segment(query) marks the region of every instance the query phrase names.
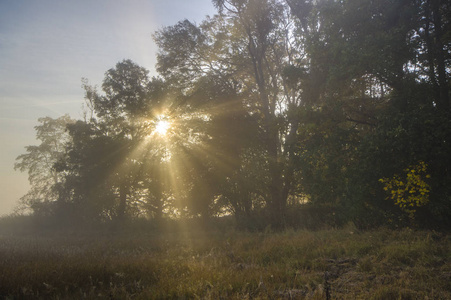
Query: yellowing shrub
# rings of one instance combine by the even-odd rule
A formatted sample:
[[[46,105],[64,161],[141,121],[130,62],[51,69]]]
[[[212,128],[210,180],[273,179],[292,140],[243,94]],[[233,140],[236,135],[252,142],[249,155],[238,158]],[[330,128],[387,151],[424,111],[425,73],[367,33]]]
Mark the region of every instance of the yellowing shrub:
[[[391,178],[382,178],[378,181],[384,184],[384,189],[388,194],[387,199],[390,199],[405,212],[408,213],[410,218],[413,219],[417,208],[426,205],[429,201],[430,185],[424,180],[431,177],[427,172],[427,164],[421,160],[418,164],[411,166],[403,170],[406,176],[402,177],[396,174]]]

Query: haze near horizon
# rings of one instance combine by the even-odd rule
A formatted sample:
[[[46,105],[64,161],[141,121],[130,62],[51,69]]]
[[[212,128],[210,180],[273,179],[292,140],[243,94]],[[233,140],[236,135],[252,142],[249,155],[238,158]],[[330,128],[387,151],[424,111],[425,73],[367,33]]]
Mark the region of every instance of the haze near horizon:
[[[100,85],[105,72],[123,59],[130,59],[149,70],[151,76],[157,75],[154,68],[157,48],[151,37],[155,31],[184,19],[199,23],[205,16],[214,14],[215,10],[210,0],[195,0],[191,1],[177,0],[164,1],[150,0],[122,1],[118,0],[110,1],[103,0],[93,1],[64,1],[46,0],[37,2],[28,0],[19,1],[5,0],[0,3],[0,48],[2,52],[0,59],[0,138],[2,145],[0,152],[0,188],[3,192],[0,201],[0,216],[12,213],[18,199],[26,193],[29,187],[26,173],[21,173],[13,168],[16,157],[25,152],[25,146],[36,144],[34,126],[38,125],[37,119],[46,116],[57,118],[67,113],[73,118],[82,118],[82,105],[84,101],[84,91],[81,87],[81,78],[87,78],[92,85]]]

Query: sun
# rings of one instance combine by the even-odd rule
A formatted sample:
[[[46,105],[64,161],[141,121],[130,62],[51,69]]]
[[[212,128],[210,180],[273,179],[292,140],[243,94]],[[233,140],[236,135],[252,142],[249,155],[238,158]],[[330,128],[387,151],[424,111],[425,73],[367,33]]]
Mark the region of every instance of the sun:
[[[158,120],[156,124],[155,131],[158,135],[163,136],[165,136],[168,131],[169,127],[170,129],[170,125],[169,121],[162,119],[160,120]]]

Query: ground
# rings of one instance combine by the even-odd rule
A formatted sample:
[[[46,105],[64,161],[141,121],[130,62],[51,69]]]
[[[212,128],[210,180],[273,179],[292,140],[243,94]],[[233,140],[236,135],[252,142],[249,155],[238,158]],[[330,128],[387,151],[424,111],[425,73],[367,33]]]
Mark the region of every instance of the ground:
[[[143,230],[112,232],[102,231],[85,233],[78,231],[67,232],[1,233],[0,241],[0,298],[13,299],[72,299],[77,298],[104,299],[322,299],[451,299],[451,235],[444,233],[406,229],[396,231],[384,229],[361,232],[349,227],[316,231],[296,230],[287,230],[283,232],[244,232],[231,229],[221,230],[182,229],[157,231]]]

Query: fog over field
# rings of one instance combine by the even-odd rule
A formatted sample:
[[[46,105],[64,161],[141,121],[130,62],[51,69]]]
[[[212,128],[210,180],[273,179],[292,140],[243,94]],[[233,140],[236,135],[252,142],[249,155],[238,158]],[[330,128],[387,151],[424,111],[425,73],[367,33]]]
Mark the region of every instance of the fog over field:
[[[433,299],[451,299],[451,1],[342,0],[145,0],[20,1],[4,0],[0,2],[0,186],[0,299]]]

